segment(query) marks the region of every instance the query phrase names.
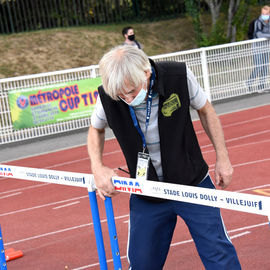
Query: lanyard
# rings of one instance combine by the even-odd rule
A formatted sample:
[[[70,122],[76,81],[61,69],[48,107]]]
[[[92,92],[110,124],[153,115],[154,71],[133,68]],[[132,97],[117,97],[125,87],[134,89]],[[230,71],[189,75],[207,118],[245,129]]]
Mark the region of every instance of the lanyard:
[[[152,73],[150,79],[149,89],[149,93],[147,99],[146,115],[145,128],[145,136],[143,133],[138,123],[134,109],[132,106],[129,106],[130,114],[132,118],[133,122],[133,123],[135,127],[139,133],[142,139],[143,145],[143,152],[145,151],[146,147],[146,142],[145,137],[147,133],[148,128],[150,119],[152,102],[153,96],[153,90],[152,88],[154,83],[155,77],[155,72],[153,68],[152,69]]]

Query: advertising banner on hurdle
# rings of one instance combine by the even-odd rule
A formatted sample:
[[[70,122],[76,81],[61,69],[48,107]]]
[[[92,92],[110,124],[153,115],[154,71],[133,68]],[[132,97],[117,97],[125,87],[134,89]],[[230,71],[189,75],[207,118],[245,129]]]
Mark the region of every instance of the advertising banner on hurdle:
[[[8,91],[8,96],[13,126],[15,130],[49,124],[91,116],[98,94],[97,88],[101,83],[101,77],[91,78],[74,81],[60,83],[48,86],[49,85],[37,88],[32,87],[24,89],[18,89]]]
[[[119,177],[115,177],[112,179],[116,190],[121,192],[125,192],[164,199],[180,201],[197,204],[208,206],[234,210],[267,216],[270,222],[270,197],[255,195],[227,191],[196,187],[151,181],[139,181],[135,179]]]
[[[131,178],[117,177],[112,177],[112,181],[117,191],[159,198],[164,199],[180,201],[233,210],[267,216],[270,222],[270,197],[250,194],[204,188],[181,185],[151,181],[140,181]],[[44,182],[82,187],[94,190],[95,188],[93,175],[80,173],[58,171],[14,166],[0,164],[0,176],[5,177]]]
[[[94,178],[92,174],[87,174],[70,172],[51,170],[34,168],[22,167],[18,166],[4,165],[0,164],[0,177],[4,177],[35,181],[44,182],[54,184],[68,185],[72,186],[88,188],[95,189],[94,182]]]

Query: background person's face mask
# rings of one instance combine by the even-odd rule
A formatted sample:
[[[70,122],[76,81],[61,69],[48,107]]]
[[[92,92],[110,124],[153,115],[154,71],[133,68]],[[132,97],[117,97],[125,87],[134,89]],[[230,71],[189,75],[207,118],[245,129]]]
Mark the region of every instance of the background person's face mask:
[[[134,41],[135,39],[135,34],[131,35],[129,35],[128,38],[130,41]]]
[[[270,20],[269,19],[269,15],[261,15],[261,19],[264,21]]]

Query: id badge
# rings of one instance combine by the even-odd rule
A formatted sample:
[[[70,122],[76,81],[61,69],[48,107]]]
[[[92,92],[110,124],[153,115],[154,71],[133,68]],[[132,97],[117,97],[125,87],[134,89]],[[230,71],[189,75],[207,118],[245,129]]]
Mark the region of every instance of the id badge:
[[[136,179],[141,180],[146,180],[148,176],[148,171],[150,158],[149,154],[140,152],[138,154],[137,164],[136,173]]]

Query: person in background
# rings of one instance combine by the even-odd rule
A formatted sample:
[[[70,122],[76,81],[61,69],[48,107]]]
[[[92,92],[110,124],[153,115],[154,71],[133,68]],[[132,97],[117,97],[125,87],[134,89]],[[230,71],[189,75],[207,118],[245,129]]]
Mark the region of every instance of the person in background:
[[[102,84],[98,89],[99,93],[95,109],[91,117],[91,124],[88,135],[88,152],[90,157],[92,171],[99,196],[103,199],[116,195],[116,191],[110,179],[117,174],[115,170],[103,164],[103,152],[105,140],[105,129],[108,125],[113,131],[120,145],[126,160],[131,178],[136,178],[140,183],[151,180],[191,186],[197,186],[201,188],[215,188],[208,171],[208,166],[203,157],[193,126],[190,114],[190,106],[198,112],[203,126],[207,134],[213,143],[216,154],[215,175],[216,184],[222,188],[226,188],[231,182],[233,170],[225,143],[223,131],[217,114],[190,69],[183,63],[170,61],[154,62],[141,50],[133,46],[124,45],[114,48],[103,56],[99,64]],[[130,196],[130,210],[128,252],[127,256],[132,270],[162,270],[165,263],[178,217],[179,215],[186,223],[192,236],[201,259],[206,269],[231,270],[240,270],[241,268],[236,251],[226,231],[219,208],[169,200],[158,199],[151,196],[144,196],[134,194]]]
[[[135,35],[134,30],[131,26],[127,26],[122,29],[122,34],[125,39],[124,43],[122,44],[125,45],[129,45],[139,47],[137,48],[142,49],[142,47],[140,43],[135,39]]]
[[[255,42],[252,44],[254,53],[253,58],[254,67],[248,79],[247,84],[249,92],[253,92],[253,87],[257,88],[257,92],[263,92],[264,90],[268,90],[266,86],[266,78],[268,74],[269,64],[269,48],[264,46],[261,42]],[[254,20],[254,28],[253,37],[254,39],[263,38],[270,38],[270,19],[269,21],[270,10],[269,6],[264,6],[261,10],[261,14],[258,19]],[[259,82],[256,85],[256,79],[259,78]]]

